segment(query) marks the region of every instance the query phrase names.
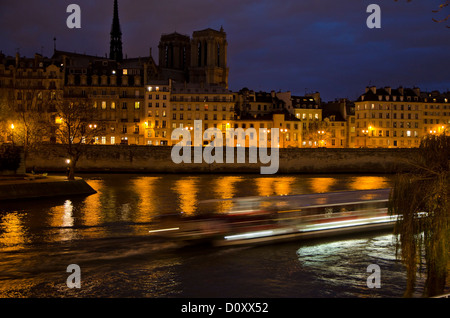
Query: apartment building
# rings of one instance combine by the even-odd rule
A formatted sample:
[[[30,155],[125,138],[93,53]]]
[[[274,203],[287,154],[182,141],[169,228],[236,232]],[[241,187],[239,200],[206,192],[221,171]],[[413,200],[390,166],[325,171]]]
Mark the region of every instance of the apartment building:
[[[428,134],[445,133],[449,130],[450,114],[449,93],[429,92],[421,92],[419,88],[403,88],[393,89],[389,87],[380,88],[368,87],[355,103],[356,141],[355,147],[372,147],[405,148],[418,147],[422,138]]]

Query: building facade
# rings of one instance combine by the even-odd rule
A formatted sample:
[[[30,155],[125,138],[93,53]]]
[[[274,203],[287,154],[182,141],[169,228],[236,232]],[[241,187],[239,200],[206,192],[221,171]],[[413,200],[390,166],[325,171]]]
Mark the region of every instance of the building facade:
[[[450,112],[449,93],[444,94],[437,92],[421,92],[419,88],[403,88],[393,89],[389,87],[382,88],[368,87],[355,103],[356,141],[355,147],[407,148],[418,147],[422,138],[429,134],[438,134],[447,133],[450,125]]]
[[[93,140],[95,144],[114,145],[172,146],[179,141],[171,138],[174,131],[179,128],[189,131],[193,141],[195,128],[205,131],[210,128],[217,128],[226,141],[226,129],[267,130],[267,146],[292,147],[358,148],[363,147],[411,148],[419,146],[422,138],[430,134],[447,134],[450,126],[450,93],[422,92],[417,88],[367,87],[364,93],[354,102],[345,99],[323,104],[319,92],[301,96],[293,95],[289,92],[256,92],[246,88],[234,93],[228,89],[227,38],[224,29],[214,30],[210,28],[193,32],[192,36],[175,33],[161,35],[158,47],[158,63],[153,59],[151,48],[147,57],[129,58],[123,54],[118,2],[115,0],[110,38],[110,56],[96,56],[56,50],[56,44],[51,59],[38,54],[32,58],[0,54],[0,142],[12,142],[19,129],[29,129],[31,122],[44,123],[47,129],[41,141],[57,143],[55,132],[63,119],[56,116],[55,105],[60,102],[77,100],[92,104],[96,111],[95,125],[100,128]],[[240,139],[236,136],[233,142],[235,146],[250,146],[248,135]],[[269,132],[275,128],[279,128],[279,139],[273,139]],[[25,136],[33,135],[30,131],[26,131]],[[258,133],[256,140],[260,144]]]

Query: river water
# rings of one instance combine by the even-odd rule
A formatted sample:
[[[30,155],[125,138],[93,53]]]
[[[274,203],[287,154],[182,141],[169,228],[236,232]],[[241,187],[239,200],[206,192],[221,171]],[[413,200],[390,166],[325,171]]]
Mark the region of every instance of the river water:
[[[85,197],[74,197],[7,203],[0,204],[0,297],[147,297],[152,298],[229,297],[233,298],[250,297],[283,298],[312,297],[316,298],[353,297],[402,297],[406,281],[404,267],[396,260],[394,238],[390,233],[372,233],[322,240],[304,241],[254,247],[213,248],[209,247],[183,247],[174,242],[165,242],[149,237],[148,231],[158,215],[181,212],[189,216],[201,213],[206,209],[201,201],[251,196],[263,196],[301,194],[346,190],[380,189],[391,186],[390,176],[332,175],[288,175],[272,176],[250,175],[170,175],[102,174],[82,176],[99,193]],[[81,270],[81,288],[68,289],[66,281],[69,275],[66,268],[71,264],[77,264]],[[377,263],[381,271],[381,288],[367,288],[367,266]],[[220,201],[212,205],[217,213],[229,209],[229,201]]]

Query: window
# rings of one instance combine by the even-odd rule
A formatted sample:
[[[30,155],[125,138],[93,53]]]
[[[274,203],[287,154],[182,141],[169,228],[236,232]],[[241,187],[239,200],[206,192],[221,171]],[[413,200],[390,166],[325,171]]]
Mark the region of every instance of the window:
[[[135,109],[140,109],[140,103],[141,102],[137,101],[135,103]]]
[[[115,137],[113,136],[112,135],[110,143],[113,145],[115,144]]]

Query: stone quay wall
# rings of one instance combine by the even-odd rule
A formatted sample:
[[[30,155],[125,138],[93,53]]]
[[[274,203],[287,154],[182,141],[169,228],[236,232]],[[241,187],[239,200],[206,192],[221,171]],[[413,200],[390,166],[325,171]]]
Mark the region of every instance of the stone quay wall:
[[[245,163],[237,163],[237,150],[234,151],[235,157],[234,163],[226,163],[226,153],[224,148],[224,163],[215,163],[209,164],[204,161],[200,163],[194,163],[194,148],[191,152],[192,163],[183,163],[177,164],[172,161],[171,155],[172,147],[156,146],[145,146],[94,145],[86,146],[86,150],[77,164],[77,172],[124,172],[157,173],[252,173],[259,174],[262,166],[267,166],[271,164],[262,164],[258,158],[257,163],[249,163],[249,148],[246,149]],[[318,174],[323,173],[362,173],[385,174],[407,171],[411,168],[409,161],[417,154],[418,149],[386,149],[382,148],[332,149],[325,148],[317,149],[295,148],[279,149],[279,174],[300,173]],[[67,157],[66,148],[62,145],[46,145],[28,156],[26,164],[28,170],[33,169],[40,172],[64,172],[67,168]]]

